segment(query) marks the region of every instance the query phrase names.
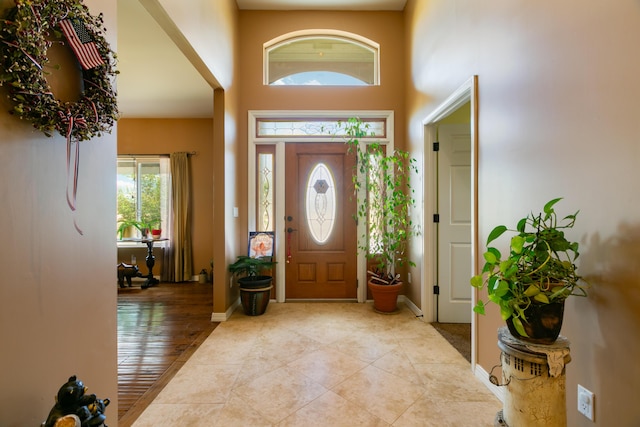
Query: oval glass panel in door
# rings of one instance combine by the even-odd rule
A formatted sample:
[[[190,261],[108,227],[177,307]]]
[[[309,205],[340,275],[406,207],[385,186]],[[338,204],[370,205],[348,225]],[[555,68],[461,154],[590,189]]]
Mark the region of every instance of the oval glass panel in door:
[[[336,203],[335,183],[332,173],[324,163],[318,163],[311,171],[307,180],[305,202],[305,210],[308,228],[313,239],[319,244],[324,244],[329,239],[335,223]]]

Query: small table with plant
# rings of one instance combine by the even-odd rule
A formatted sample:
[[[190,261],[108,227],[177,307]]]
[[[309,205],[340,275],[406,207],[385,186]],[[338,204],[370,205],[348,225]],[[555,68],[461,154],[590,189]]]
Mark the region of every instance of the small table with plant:
[[[133,239],[127,238],[122,241],[141,243],[146,244],[147,248],[147,255],[145,259],[148,270],[148,274],[141,277],[146,277],[145,282],[141,285],[142,289],[157,285],[160,281],[154,277],[153,272],[153,268],[155,264],[155,258],[153,254],[153,248],[155,242],[166,241],[170,239],[166,238],[160,238],[156,239],[150,238]]]

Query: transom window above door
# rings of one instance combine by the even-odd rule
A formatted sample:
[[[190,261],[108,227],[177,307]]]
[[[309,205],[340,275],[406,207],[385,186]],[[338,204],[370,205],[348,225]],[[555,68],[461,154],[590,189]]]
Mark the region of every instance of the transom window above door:
[[[264,44],[265,72],[264,84],[269,85],[315,85],[356,86],[379,85],[379,44],[358,35],[334,30],[309,30],[286,34]]]

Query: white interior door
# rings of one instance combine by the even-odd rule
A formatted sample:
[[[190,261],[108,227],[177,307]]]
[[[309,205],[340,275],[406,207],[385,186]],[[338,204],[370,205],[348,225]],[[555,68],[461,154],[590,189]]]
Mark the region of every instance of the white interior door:
[[[442,125],[438,127],[439,150],[438,155],[438,211],[440,219],[438,226],[438,283],[440,290],[438,301],[438,321],[445,323],[471,323],[471,288],[469,282],[471,275],[472,256],[471,247],[471,145],[470,125]]]

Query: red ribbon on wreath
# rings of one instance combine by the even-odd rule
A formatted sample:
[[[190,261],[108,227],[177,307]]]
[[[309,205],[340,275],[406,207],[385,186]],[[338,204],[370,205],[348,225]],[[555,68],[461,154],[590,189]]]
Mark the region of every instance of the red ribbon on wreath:
[[[75,141],[76,147],[73,156],[73,184],[71,197],[69,193],[69,179],[71,174],[72,152],[72,135],[74,127],[83,128],[87,126],[86,120],[81,116],[74,116],[68,108],[66,114],[59,112],[62,123],[67,125],[66,139],[67,141],[67,169],[66,196],[68,205],[72,211],[76,211],[76,205],[79,167],[79,141]],[[82,231],[78,226],[74,218],[74,225],[79,234],[83,235]]]

